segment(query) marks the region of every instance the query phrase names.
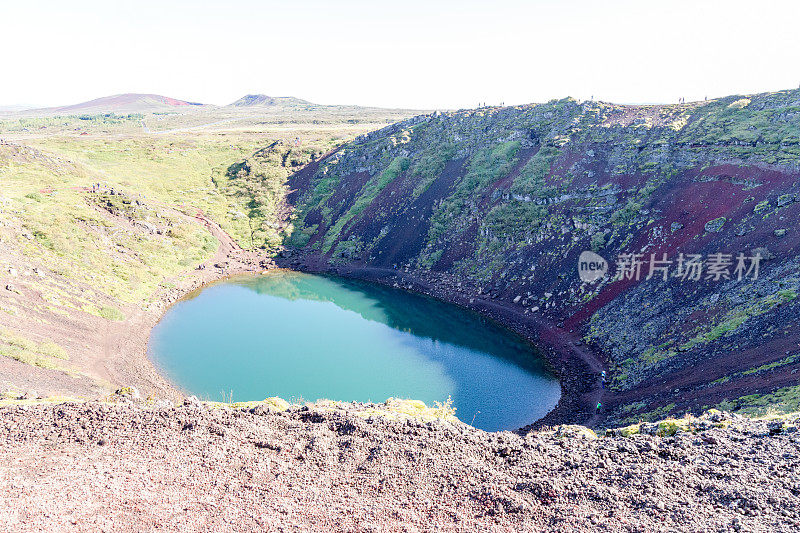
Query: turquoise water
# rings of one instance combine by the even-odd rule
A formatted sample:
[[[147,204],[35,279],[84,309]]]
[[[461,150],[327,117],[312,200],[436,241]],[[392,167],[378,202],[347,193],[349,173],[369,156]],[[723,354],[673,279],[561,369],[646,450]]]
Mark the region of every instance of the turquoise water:
[[[265,275],[239,278],[209,286],[171,307],[152,332],[149,345],[150,356],[163,373],[186,392],[204,399],[245,401],[277,396],[290,400],[384,401],[390,397],[419,399],[429,405],[451,398],[461,420],[486,430],[515,429],[539,419],[555,406],[560,396],[560,385],[546,370],[533,348],[520,338],[473,313],[451,305],[395,289],[294,272],[280,271]]]

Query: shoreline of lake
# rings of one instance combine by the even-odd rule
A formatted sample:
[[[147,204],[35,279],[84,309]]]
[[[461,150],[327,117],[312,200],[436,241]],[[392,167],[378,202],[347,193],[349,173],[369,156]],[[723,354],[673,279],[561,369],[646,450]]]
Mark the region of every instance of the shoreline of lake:
[[[230,401],[257,401],[273,396],[304,401],[324,399],[348,402],[382,402],[390,398],[409,398],[433,405],[451,399],[460,419],[487,431],[514,430],[547,414],[558,402],[562,389],[535,346],[522,337],[477,313],[436,299],[385,286],[299,272],[274,269],[262,275],[237,276],[202,287],[170,308],[151,332],[149,356],[156,368],[180,389],[201,399]]]

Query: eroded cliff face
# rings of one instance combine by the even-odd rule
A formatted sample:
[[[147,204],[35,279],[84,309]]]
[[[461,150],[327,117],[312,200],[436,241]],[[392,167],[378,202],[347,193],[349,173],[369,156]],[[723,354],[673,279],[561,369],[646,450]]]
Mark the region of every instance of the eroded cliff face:
[[[800,90],[670,106],[621,106],[568,99],[539,105],[473,110],[420,116],[363,136],[291,177],[289,201],[296,208],[290,245],[337,265],[362,265],[439,277],[450,289],[472,298],[488,299],[575,331],[607,364],[609,379],[605,403],[614,418],[646,418],[681,409],[715,405],[724,400],[779,390],[784,399],[794,397],[800,358],[798,319],[798,218],[800,214]],[[594,283],[582,282],[578,272],[578,256],[589,249],[609,261],[609,274]],[[620,254],[641,254],[641,275],[618,276]],[[683,269],[691,255],[701,255],[703,271],[696,280]],[[649,280],[651,253],[669,271],[656,270]],[[757,276],[752,268],[755,256],[761,257]]]

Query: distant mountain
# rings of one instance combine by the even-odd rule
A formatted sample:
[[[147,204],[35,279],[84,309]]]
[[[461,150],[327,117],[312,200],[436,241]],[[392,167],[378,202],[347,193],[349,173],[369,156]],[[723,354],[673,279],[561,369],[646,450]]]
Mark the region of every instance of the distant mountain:
[[[231,107],[239,107],[284,106],[307,105],[314,105],[307,101],[293,97],[272,97],[261,94],[250,94],[243,97],[229,105]]]
[[[119,114],[160,112],[183,109],[193,106],[202,106],[203,104],[185,101],[154,94],[144,94],[128,93],[103,97],[80,103],[71,105],[40,109],[28,110],[23,113],[28,114],[42,114],[49,115],[72,114],[88,114],[115,113]]]

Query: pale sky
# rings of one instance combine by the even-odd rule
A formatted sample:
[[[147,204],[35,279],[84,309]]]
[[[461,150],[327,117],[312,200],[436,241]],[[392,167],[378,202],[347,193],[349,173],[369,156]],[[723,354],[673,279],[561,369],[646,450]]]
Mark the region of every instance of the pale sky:
[[[0,104],[63,105],[123,92],[155,93],[201,103],[226,104],[248,93],[298,97],[324,104],[354,104],[425,109],[474,107],[478,102],[518,104],[571,96],[625,103],[652,103],[794,88],[800,86],[800,4],[797,0],[753,1],[542,0],[478,2],[470,0],[360,0],[279,2],[251,0],[206,1],[202,0],[122,0],[20,1],[0,0]]]

